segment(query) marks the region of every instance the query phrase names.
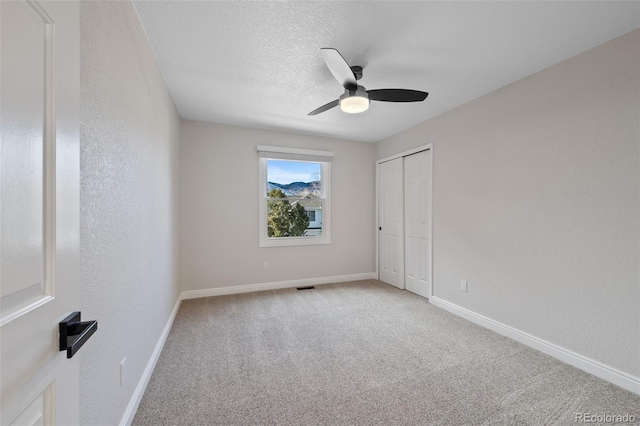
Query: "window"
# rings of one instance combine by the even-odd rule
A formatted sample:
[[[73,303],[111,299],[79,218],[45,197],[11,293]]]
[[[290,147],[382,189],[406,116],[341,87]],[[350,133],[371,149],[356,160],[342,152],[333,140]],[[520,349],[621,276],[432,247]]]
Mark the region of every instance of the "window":
[[[330,240],[330,211],[329,207],[330,181],[330,165],[333,156],[332,152],[266,146],[258,145],[260,182],[259,247],[322,244],[328,244]]]

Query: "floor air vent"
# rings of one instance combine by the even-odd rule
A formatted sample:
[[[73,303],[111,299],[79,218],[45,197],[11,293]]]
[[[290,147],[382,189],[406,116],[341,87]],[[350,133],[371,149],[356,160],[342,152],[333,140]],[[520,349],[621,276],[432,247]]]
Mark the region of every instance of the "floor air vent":
[[[316,288],[313,286],[307,286],[309,287],[297,287],[297,290],[308,290]]]

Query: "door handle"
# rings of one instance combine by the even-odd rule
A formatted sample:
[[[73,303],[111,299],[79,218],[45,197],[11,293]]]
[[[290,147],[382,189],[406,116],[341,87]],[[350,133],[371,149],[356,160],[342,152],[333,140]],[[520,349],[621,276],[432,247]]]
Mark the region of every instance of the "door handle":
[[[59,350],[62,351],[66,350],[68,359],[73,357],[76,353],[97,330],[97,321],[91,321],[81,322],[81,312],[74,312],[59,323]]]

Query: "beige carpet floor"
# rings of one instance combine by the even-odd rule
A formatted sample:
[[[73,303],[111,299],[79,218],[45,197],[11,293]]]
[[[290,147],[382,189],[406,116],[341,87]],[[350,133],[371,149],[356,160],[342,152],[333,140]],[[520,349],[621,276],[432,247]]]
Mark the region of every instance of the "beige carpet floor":
[[[425,299],[377,281],[370,280],[317,286],[312,290],[289,289],[188,300],[183,301],[132,425],[483,425],[504,424],[532,425],[575,424],[576,415],[633,415],[640,424],[640,397],[545,355],[433,306]]]

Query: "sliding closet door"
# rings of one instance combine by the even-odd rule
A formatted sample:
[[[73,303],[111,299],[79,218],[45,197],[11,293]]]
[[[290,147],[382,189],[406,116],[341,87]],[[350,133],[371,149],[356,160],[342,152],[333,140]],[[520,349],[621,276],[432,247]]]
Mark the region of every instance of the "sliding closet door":
[[[431,238],[430,234],[431,212],[431,151],[429,150],[404,157],[404,206],[405,228],[405,281],[406,289],[424,297],[429,297],[431,273]]]
[[[379,279],[404,290],[404,241],[403,232],[404,228],[403,195],[403,158],[398,158],[379,164],[378,175],[379,204],[378,208],[379,226]]]

